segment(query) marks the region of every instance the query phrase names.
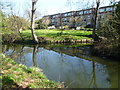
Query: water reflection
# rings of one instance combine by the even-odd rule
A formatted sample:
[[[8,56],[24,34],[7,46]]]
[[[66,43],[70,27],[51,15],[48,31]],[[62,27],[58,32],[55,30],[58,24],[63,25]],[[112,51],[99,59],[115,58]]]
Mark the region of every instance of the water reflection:
[[[36,55],[38,51],[38,45],[36,45],[35,47],[34,45],[33,52],[33,66],[37,67],[36,56]]]
[[[91,51],[90,47],[79,47],[75,48],[59,47],[51,47],[53,48],[46,47],[42,47],[38,45],[34,46],[16,45],[11,45],[13,46],[7,45],[3,45],[3,52],[7,55],[13,58],[17,63],[21,63],[24,64],[29,67],[34,66],[36,66],[43,69],[43,73],[51,80],[63,82],[65,83],[66,87],[79,88],[117,88],[118,86],[118,62],[112,61],[108,61],[101,59],[97,57],[90,56]]]

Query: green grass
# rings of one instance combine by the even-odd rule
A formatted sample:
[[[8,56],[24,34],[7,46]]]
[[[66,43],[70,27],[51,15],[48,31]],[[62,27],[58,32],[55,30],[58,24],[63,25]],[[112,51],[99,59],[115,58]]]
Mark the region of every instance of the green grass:
[[[83,30],[85,31],[79,30],[63,30],[63,33],[60,35],[61,30],[53,29],[55,30],[35,30],[36,33],[38,37],[44,37],[48,39],[48,41],[59,41],[68,39],[71,40],[76,40],[89,39],[93,39],[89,37],[86,37],[92,35],[92,31],[87,31]],[[22,31],[22,36],[27,40],[32,40],[31,30],[24,30],[26,31]]]
[[[30,88],[59,88],[63,87],[63,85],[59,83],[57,83],[53,81],[48,80],[44,74],[40,71],[41,70],[35,67],[28,68],[25,66],[21,64],[16,64],[12,59],[8,58],[7,58],[3,55],[1,55],[2,59],[3,60],[0,60],[1,63],[2,61],[2,71],[1,69],[2,76],[0,76],[0,79],[2,79],[2,83],[0,83],[1,84],[2,84],[3,89],[9,90],[11,88],[17,88],[21,86],[23,88],[29,87]]]

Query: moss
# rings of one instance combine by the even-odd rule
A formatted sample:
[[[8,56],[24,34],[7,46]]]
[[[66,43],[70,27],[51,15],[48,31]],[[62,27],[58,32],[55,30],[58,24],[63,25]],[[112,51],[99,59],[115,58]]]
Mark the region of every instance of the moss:
[[[30,88],[52,88],[59,87],[60,89],[60,85],[62,84],[54,82],[47,79],[45,75],[41,72],[41,70],[35,67],[28,68],[25,66],[21,64],[16,64],[12,59],[4,57],[6,56],[2,54],[1,57],[2,55],[2,60],[0,60],[2,63],[2,77],[0,77],[1,80],[2,78],[2,83],[0,83],[1,84],[2,84],[3,89],[7,89],[20,87],[25,88],[29,87]]]

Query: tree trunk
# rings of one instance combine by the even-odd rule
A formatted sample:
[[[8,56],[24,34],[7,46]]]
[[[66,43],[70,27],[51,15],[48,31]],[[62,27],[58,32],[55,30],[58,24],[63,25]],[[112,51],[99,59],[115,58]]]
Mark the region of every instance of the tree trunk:
[[[96,27],[98,15],[99,8],[100,2],[99,0],[96,2],[97,5],[95,9],[94,18],[93,31],[93,33],[92,33],[94,41],[95,41],[99,40],[96,38],[98,38],[96,34]]]
[[[33,0],[35,1],[32,1],[32,10],[31,23],[31,29],[33,40],[36,42],[34,43],[39,43],[39,41],[36,35],[34,30],[35,24],[35,16],[36,6],[37,0]]]
[[[62,15],[60,13],[60,24],[59,24],[61,28],[59,29],[62,29]]]

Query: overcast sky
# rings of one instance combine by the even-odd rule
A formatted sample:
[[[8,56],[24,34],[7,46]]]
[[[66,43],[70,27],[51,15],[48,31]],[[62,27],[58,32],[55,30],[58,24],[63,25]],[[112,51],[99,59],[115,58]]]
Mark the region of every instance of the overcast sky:
[[[68,4],[67,1],[68,0],[38,0],[37,5],[37,11],[40,17],[41,16],[53,14],[60,13],[60,12],[64,12],[69,11],[76,10],[80,9],[78,10],[85,8],[85,4],[86,6],[88,2],[89,5],[93,4],[93,2],[97,1],[95,0],[71,0],[73,1],[72,4]],[[25,10],[29,9],[30,11],[31,7],[31,0],[1,0],[0,2],[11,2],[13,3],[14,1],[14,10],[16,14],[18,11],[22,13],[18,13],[21,15],[25,14]],[[102,1],[101,6],[105,6],[109,5],[110,1],[111,0],[100,0]]]

